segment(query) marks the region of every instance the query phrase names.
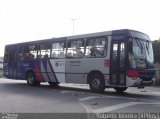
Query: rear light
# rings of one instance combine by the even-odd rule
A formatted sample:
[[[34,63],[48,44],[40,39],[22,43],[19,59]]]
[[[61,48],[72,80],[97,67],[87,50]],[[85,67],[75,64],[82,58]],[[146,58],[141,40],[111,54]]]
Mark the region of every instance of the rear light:
[[[133,80],[135,80],[139,73],[138,71],[134,70],[128,70],[127,73],[128,76],[133,78]]]

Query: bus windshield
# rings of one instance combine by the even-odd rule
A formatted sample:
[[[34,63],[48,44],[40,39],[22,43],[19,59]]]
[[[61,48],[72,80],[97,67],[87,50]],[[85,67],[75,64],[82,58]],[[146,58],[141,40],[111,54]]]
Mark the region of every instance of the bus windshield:
[[[146,67],[146,65],[145,67],[146,63],[153,63],[153,54],[152,43],[149,41],[136,38],[134,39],[133,40],[133,44],[132,42],[133,46],[133,55],[136,65],[137,63],[139,64],[138,67],[144,67],[142,68]]]

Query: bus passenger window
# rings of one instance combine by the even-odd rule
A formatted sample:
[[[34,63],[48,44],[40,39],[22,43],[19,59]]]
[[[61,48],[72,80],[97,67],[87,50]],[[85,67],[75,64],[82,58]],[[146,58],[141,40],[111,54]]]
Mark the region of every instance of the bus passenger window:
[[[23,48],[24,47],[20,48],[19,56],[21,61],[22,60],[25,59],[23,58],[28,59],[35,59],[37,56],[37,49],[36,45],[28,45],[30,46],[26,46]]]
[[[63,43],[53,43],[52,48],[51,58],[65,58],[65,51],[66,47],[65,49],[65,43],[61,42]]]
[[[29,48],[30,52],[29,50],[29,59],[35,59],[37,56],[37,49],[36,45],[31,45]]]
[[[24,55],[25,51],[25,47],[20,47],[18,53],[18,57],[17,55],[19,61],[20,60],[24,60],[25,58],[25,53]]]
[[[50,58],[50,54],[51,50],[50,49],[50,44],[44,44],[39,46],[41,47],[39,48],[37,58]]]
[[[68,43],[67,54],[67,58],[83,58],[84,54],[84,40],[76,40],[72,41],[69,41]]]
[[[105,38],[94,38],[92,39],[88,39],[86,45],[86,52],[85,56],[87,57],[91,57],[89,58],[94,57],[95,57],[99,58],[104,57],[105,51],[106,42]]]

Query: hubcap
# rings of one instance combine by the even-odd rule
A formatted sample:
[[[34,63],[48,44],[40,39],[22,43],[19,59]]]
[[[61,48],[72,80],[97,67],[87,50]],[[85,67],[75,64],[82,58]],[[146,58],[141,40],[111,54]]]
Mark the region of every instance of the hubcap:
[[[34,78],[33,77],[31,73],[28,77],[28,81],[30,84],[33,83]]]
[[[92,81],[92,85],[95,89],[99,89],[98,88],[100,84],[100,83],[99,79],[95,79]]]

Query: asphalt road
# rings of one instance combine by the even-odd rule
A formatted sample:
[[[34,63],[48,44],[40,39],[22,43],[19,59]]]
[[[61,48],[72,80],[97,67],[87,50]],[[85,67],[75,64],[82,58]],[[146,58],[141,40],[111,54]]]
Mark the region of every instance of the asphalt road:
[[[50,87],[47,83],[43,83],[40,87],[35,87],[27,86],[26,81],[10,80],[11,79],[0,78],[0,114],[1,112],[0,118],[9,117],[14,117],[15,119],[26,118],[37,118],[41,119],[50,118],[66,118],[75,119],[75,118],[79,119],[84,118],[88,119],[95,118],[95,119],[102,118],[108,118],[112,119],[119,118],[137,118],[141,119],[160,118],[160,88],[156,87],[147,87],[143,89],[132,88],[128,88],[125,92],[120,94],[115,92],[113,89],[106,89],[103,94],[98,94],[90,92],[88,85],[76,84],[60,84],[60,87],[56,88]]]

